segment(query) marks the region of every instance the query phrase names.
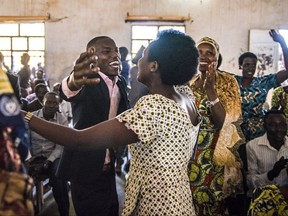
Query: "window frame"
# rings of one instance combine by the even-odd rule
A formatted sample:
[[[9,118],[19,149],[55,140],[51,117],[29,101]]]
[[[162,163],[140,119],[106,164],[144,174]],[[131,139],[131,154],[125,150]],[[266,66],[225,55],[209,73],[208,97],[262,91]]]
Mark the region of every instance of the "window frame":
[[[37,68],[37,64],[39,61],[43,65],[45,65],[45,54],[46,50],[45,33],[45,23],[43,22],[22,22],[18,23],[13,23],[10,25],[17,25],[17,33],[12,35],[5,35],[7,34],[1,35],[0,33],[0,39],[7,38],[9,38],[10,42],[10,48],[8,49],[0,49],[3,55],[5,60],[5,64],[15,73],[21,68],[20,57],[25,52],[29,54],[30,56],[30,66],[33,67]],[[22,35],[23,30],[22,29],[26,27],[27,29],[30,26],[26,24],[39,24],[43,25],[43,30],[40,34],[38,33],[33,35],[33,34],[30,35],[24,32]],[[30,47],[31,41],[29,40],[34,38],[44,39],[43,40],[44,42],[43,49],[31,49]],[[25,48],[15,49],[15,39],[19,39],[17,38],[24,38],[25,41],[26,39],[26,44]],[[0,29],[2,24],[7,25],[9,24],[5,23],[0,23]],[[16,64],[14,63],[17,62]]]
[[[142,45],[135,46],[132,44],[137,41],[146,41],[146,43],[145,44],[141,44],[146,47],[147,47],[150,42],[156,38],[157,34],[156,33],[155,37],[147,38],[133,38],[133,28],[136,27],[156,27],[157,29],[157,33],[163,29],[165,29],[179,27],[183,28],[185,33],[186,33],[186,27],[185,23],[169,23],[171,22],[165,23],[161,22],[157,23],[146,23],[145,21],[145,24],[139,23],[133,23],[131,26],[131,59],[133,59],[136,55],[137,52],[141,46]]]

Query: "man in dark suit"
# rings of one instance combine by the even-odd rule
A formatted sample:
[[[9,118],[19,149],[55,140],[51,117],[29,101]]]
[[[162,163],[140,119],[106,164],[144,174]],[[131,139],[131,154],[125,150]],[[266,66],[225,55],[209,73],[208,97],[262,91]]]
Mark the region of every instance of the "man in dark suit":
[[[88,44],[86,52],[81,54],[76,63],[69,77],[64,79],[61,84],[60,91],[60,96],[65,100],[71,102],[72,107],[74,128],[79,129],[84,129],[114,117],[124,111],[129,107],[126,90],[126,84],[123,78],[118,75],[121,67],[120,55],[117,46],[111,38],[104,36],[93,38]],[[118,200],[116,188],[114,167],[115,157],[113,149],[91,150],[82,150],[81,147],[75,151],[75,150],[64,149],[58,172],[60,177],[64,178],[71,181],[71,188],[73,204],[77,215],[94,216],[118,216]],[[91,61],[90,68],[83,68],[82,61]]]

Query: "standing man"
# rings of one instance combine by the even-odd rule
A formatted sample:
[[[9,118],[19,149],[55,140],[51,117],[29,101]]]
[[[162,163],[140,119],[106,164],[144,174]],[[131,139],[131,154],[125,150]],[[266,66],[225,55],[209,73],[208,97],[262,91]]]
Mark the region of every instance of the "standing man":
[[[21,63],[23,66],[17,74],[19,78],[20,82],[20,87],[23,89],[28,91],[29,93],[31,90],[30,81],[31,71],[29,63],[30,59],[30,57],[28,53],[23,53],[23,55],[21,57]]]
[[[127,48],[125,47],[120,47],[119,50],[121,58],[122,70],[121,68],[120,74],[125,80],[127,85],[129,86],[129,75],[130,65],[127,59],[128,54],[129,52]]]
[[[119,76],[121,66],[120,55],[117,46],[113,40],[106,36],[94,37],[87,45],[86,52],[81,54],[69,76],[63,80],[60,89],[60,96],[65,100],[71,102],[72,106],[74,128],[79,129],[84,129],[114,117],[128,108],[129,104],[127,97],[125,82]],[[115,158],[113,149],[91,150],[83,150],[80,148],[76,150],[65,149],[59,169],[59,176],[67,179],[71,181],[71,188],[73,204],[77,215],[93,216],[97,215],[102,216],[118,216],[118,199],[116,189],[114,164]],[[80,62],[84,60],[91,62],[90,66],[94,68],[95,75],[87,77],[86,70]],[[88,57],[88,52],[94,52],[95,54],[92,58]],[[92,78],[98,78],[97,82],[93,84]],[[96,57],[98,63],[92,63]],[[91,85],[85,85],[90,82]]]
[[[63,151],[63,147],[44,138],[35,132],[31,131],[30,135],[31,145],[31,159],[29,159],[29,172],[32,176],[40,174],[44,174],[48,175],[49,179],[49,183],[52,188],[53,195],[58,207],[59,212],[61,216],[69,216],[69,205],[68,186],[68,182],[60,179],[56,177],[56,171],[59,165],[60,157]],[[62,125],[69,125],[64,115],[57,112],[59,108],[59,97],[56,93],[52,92],[48,92],[44,97],[43,102],[43,108],[39,110],[33,112],[33,114],[48,121],[50,121]]]
[[[20,86],[18,77],[9,72],[9,67],[5,65],[4,59],[4,55],[0,52],[0,71],[4,71],[6,74],[13,89],[14,93],[14,94],[16,97],[19,103],[21,103],[20,96]]]

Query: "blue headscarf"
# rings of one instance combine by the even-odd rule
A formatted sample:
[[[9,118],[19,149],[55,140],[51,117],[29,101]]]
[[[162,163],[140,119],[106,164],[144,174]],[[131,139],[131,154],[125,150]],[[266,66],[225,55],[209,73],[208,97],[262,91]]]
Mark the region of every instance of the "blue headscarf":
[[[13,140],[14,146],[16,147],[21,158],[21,161],[24,162],[28,154],[29,142],[27,126],[25,122],[21,113],[21,108],[19,102],[15,96],[12,88],[8,78],[5,72],[0,70],[0,127],[3,128],[9,127],[12,129],[11,136]]]

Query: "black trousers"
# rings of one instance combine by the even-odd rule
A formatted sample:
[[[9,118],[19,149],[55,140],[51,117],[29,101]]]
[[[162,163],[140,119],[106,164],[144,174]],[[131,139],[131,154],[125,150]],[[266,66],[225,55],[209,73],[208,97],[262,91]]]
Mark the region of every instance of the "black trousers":
[[[73,203],[77,216],[118,216],[119,209],[118,198],[116,189],[115,174],[114,167],[101,173],[95,181],[90,181],[82,180],[75,181],[71,180],[71,191]]]

